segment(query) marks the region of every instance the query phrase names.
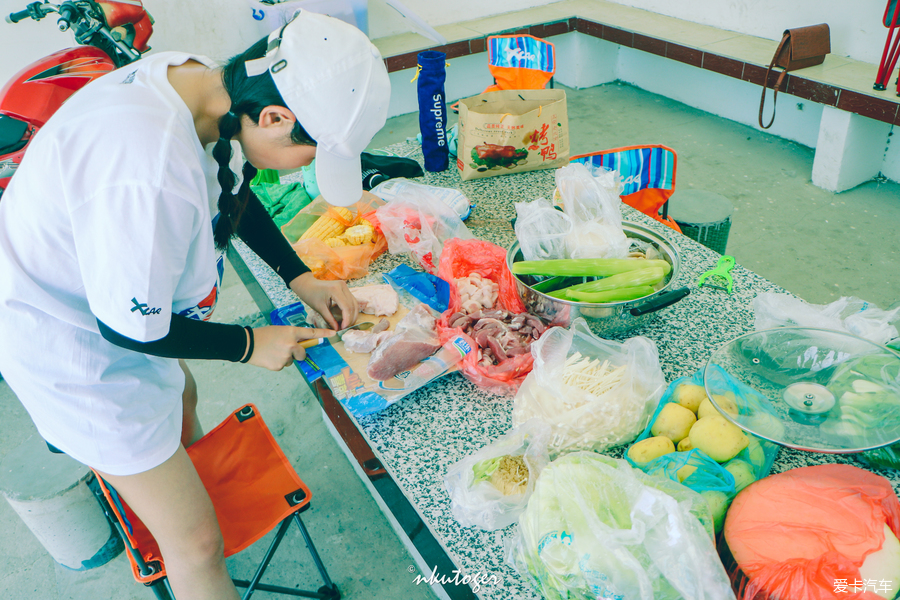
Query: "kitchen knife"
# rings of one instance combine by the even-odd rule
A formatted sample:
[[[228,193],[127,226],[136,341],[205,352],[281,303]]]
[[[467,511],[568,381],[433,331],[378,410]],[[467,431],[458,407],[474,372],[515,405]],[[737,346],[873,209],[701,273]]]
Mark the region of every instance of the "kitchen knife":
[[[300,345],[305,348],[309,348],[319,344],[320,339],[325,339],[333,345],[341,341],[343,334],[350,330],[367,330],[373,327],[375,323],[369,322],[362,322],[338,331],[335,335],[327,338],[314,338],[300,342]]]

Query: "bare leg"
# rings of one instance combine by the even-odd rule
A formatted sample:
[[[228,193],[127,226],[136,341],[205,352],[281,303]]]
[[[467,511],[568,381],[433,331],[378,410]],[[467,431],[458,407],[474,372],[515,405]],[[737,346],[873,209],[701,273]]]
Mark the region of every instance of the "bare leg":
[[[127,476],[102,475],[117,491],[148,528],[158,543],[163,556],[170,584],[178,600],[238,600],[239,596],[228,574],[224,557],[224,544],[215,512],[207,492],[183,447],[179,447],[175,454],[161,465],[143,473]]]
[[[198,400],[197,385],[185,361],[179,360],[180,365],[185,374],[185,385],[182,397],[183,403],[183,420],[181,442],[184,447],[188,447],[192,444],[200,439],[204,434],[196,412]]]

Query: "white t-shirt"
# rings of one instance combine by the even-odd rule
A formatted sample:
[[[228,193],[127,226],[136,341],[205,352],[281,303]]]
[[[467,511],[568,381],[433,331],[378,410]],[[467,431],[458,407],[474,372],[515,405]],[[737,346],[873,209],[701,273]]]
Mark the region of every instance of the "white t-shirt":
[[[120,348],[101,338],[96,318],[124,336],[140,341],[152,341],[166,336],[172,312],[208,319],[215,305],[218,277],[211,221],[220,190],[216,180],[217,164],[201,145],[189,109],[167,80],[167,68],[193,59],[212,67],[210,59],[182,53],[158,53],[105,75],[74,94],[36,135],[0,204],[0,372],[28,410],[42,437],[74,458],[101,471],[116,475],[139,473],[160,464],[174,453],[180,440],[184,376],[176,360],[150,356]]]

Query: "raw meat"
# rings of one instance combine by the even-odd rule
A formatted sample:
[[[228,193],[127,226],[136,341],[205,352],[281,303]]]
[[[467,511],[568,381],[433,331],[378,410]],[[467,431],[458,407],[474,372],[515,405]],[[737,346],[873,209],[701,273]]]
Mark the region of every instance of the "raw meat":
[[[370,353],[374,351],[378,345],[393,335],[393,332],[387,331],[374,332],[374,328],[369,331],[363,331],[353,330],[349,331],[343,335],[344,348],[349,352],[356,353]]]
[[[390,285],[385,284],[381,285],[372,285],[353,288],[349,289],[358,302],[360,312],[372,315],[381,316],[390,316],[396,313],[399,307],[399,298],[397,293]]]
[[[385,331],[389,329],[390,323],[386,318],[382,318],[370,331],[374,334],[380,333]]]
[[[461,329],[475,340],[478,350],[479,364],[486,367],[496,365],[511,357],[529,352],[531,342],[539,338],[546,328],[543,322],[537,317],[528,313],[515,314],[501,309],[481,309],[471,312],[467,312],[464,305],[462,310],[451,315],[447,323],[452,327]]]
[[[397,374],[410,369],[439,349],[441,345],[435,330],[436,321],[426,305],[421,304],[412,310],[398,323],[394,334],[379,345],[372,354],[367,367],[367,375],[374,380],[381,381],[387,380]]]

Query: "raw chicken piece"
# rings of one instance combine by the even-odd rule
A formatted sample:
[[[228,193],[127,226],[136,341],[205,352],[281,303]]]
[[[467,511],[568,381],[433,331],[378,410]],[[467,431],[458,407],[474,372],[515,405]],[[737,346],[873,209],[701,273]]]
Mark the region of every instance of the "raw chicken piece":
[[[381,285],[373,285],[351,288],[350,291],[359,303],[359,308],[360,312],[372,315],[381,316],[381,315],[390,316],[397,312],[399,305],[399,298],[397,293],[390,285],[385,284]]]
[[[374,330],[366,331],[351,330],[344,334],[342,338],[346,351],[354,353],[371,353],[383,342],[394,334],[389,331],[382,331],[373,333]]]
[[[420,304],[402,319],[398,324],[393,335],[378,346],[372,354],[367,367],[367,375],[374,380],[383,381],[411,368],[438,350],[441,346],[435,330],[435,319],[425,304]]]

